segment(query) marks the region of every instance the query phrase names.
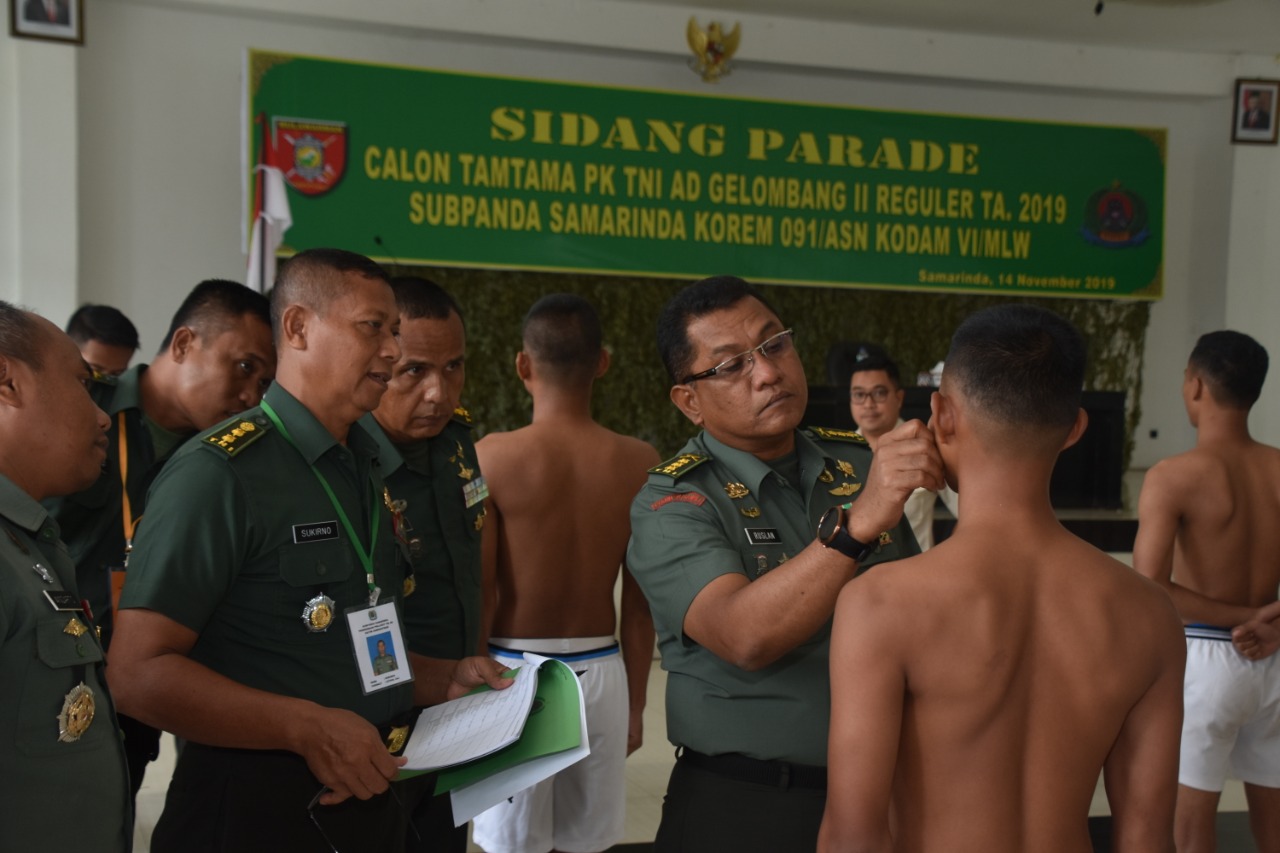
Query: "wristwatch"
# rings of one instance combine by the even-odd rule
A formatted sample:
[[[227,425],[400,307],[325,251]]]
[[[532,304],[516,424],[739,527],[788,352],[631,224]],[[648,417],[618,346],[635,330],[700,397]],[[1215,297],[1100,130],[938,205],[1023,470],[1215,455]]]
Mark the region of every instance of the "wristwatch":
[[[824,547],[836,550],[860,564],[873,551],[873,545],[864,544],[850,536],[846,529],[847,509],[844,505],[830,507],[820,518],[817,528],[817,539]]]

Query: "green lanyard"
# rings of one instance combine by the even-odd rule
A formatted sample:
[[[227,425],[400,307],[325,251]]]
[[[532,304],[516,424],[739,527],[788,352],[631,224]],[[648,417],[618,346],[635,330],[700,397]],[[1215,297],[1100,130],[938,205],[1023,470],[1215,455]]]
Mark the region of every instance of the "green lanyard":
[[[367,549],[363,546],[346,513],[327,480],[315,466],[311,464],[310,469],[324,489],[352,543],[365,570],[369,593],[369,606],[376,606],[380,593],[380,588],[376,585],[374,572],[373,555],[376,546],[380,504],[375,487],[370,482],[373,499],[370,522],[370,541]],[[261,401],[261,407],[288,443],[301,451],[293,440],[288,431],[270,404],[265,399]]]

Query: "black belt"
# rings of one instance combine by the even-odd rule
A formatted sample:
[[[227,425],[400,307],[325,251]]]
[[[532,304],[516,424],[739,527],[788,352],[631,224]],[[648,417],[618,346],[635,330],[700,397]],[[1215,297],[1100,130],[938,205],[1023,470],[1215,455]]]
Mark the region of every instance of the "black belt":
[[[827,767],[790,763],[778,760],[766,760],[756,759],[737,753],[731,753],[709,756],[683,746],[677,754],[678,760],[715,774],[736,780],[786,789],[790,788],[820,790],[827,790]]]

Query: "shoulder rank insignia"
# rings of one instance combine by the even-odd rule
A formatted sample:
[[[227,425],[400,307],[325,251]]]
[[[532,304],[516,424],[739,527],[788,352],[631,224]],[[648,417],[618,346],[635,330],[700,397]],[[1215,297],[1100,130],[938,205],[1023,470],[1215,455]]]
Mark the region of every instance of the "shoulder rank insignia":
[[[234,456],[259,438],[265,433],[265,419],[262,424],[247,420],[242,420],[237,423],[231,424],[221,432],[212,434],[205,439],[205,443],[224,450],[230,456]]]
[[[463,407],[459,406],[454,409],[452,420],[469,427],[473,426],[473,419],[468,410]]]
[[[668,475],[674,479],[678,479],[694,468],[710,459],[710,457],[697,454],[682,454],[649,469],[649,473]]]
[[[855,443],[864,445],[868,444],[867,440],[858,432],[850,430],[835,429],[820,427],[808,427],[807,429],[816,437],[820,439]]]

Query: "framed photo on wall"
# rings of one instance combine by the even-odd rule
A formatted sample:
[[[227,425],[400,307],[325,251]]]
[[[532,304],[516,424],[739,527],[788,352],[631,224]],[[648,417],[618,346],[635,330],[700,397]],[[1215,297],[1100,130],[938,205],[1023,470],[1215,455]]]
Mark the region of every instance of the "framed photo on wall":
[[[1238,143],[1277,144],[1277,106],[1280,101],[1280,80],[1237,79],[1235,89],[1234,115],[1232,141]]]
[[[10,33],[14,36],[66,42],[76,44],[83,44],[84,38],[83,13],[83,0],[9,0]]]

